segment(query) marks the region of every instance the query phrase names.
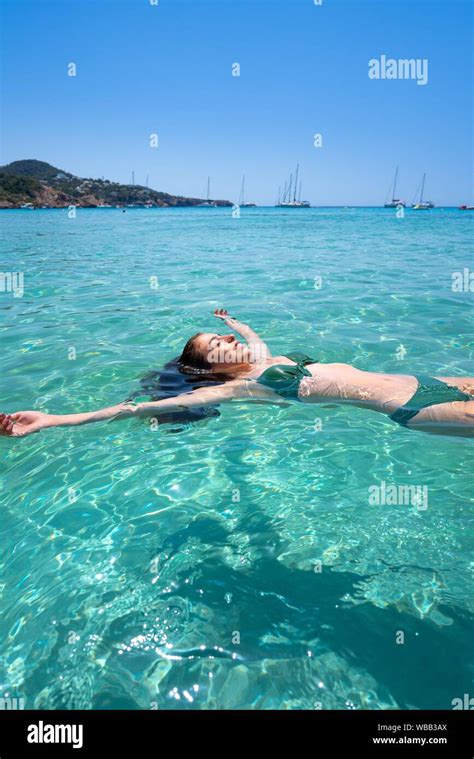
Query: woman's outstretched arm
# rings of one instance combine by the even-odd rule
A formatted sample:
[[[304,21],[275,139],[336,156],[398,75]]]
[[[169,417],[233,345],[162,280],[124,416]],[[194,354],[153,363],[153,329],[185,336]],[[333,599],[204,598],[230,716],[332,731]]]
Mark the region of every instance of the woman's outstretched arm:
[[[255,351],[257,351],[262,355],[256,358],[270,358],[271,354],[269,348],[260,336],[249,326],[228,315],[227,309],[215,309],[214,316],[223,320],[225,324],[244,338],[250,347],[254,347]]]
[[[247,400],[254,398],[271,402],[282,402],[279,396],[269,389],[255,383],[249,383],[244,380],[236,380],[218,386],[201,388],[194,391],[158,401],[143,402],[139,403],[128,402],[90,412],[62,415],[48,414],[35,411],[22,411],[9,415],[0,413],[0,434],[14,437],[25,436],[49,427],[72,426],[115,419],[123,419],[132,417],[139,418],[151,417],[161,411],[176,411],[191,407],[213,405],[236,399]]]
[[[0,435],[15,437],[25,436],[49,427],[82,425],[87,423],[107,420],[114,418],[124,418],[135,415],[133,408],[127,404],[119,404],[112,407],[104,408],[97,411],[63,415],[50,414],[36,411],[22,411],[11,414],[0,413]]]

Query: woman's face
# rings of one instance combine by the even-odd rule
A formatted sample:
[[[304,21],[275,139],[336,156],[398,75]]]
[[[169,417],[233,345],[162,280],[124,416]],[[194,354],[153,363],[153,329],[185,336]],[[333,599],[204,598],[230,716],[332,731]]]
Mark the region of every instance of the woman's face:
[[[233,368],[238,368],[251,362],[250,354],[250,350],[247,345],[239,342],[234,335],[230,334],[226,335],[221,335],[213,333],[202,333],[197,339],[197,344],[203,356],[213,367],[216,371],[223,370],[229,371]]]

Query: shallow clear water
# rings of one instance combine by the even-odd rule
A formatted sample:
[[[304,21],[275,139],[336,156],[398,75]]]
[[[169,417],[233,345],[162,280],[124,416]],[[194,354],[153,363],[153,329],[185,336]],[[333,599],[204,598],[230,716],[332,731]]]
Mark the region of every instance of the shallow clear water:
[[[129,421],[50,430],[21,440],[1,439],[1,695],[25,699],[25,708],[129,708],[138,709],[451,708],[451,700],[472,692],[474,521],[471,496],[472,441],[412,433],[380,415],[354,408],[230,404],[220,408],[221,416],[172,434],[165,426],[153,431],[146,422]],[[117,403],[139,388],[139,378],[178,354],[186,338],[197,331],[222,331],[209,312],[219,305],[263,334],[276,354],[300,349],[319,358],[386,372],[473,375],[473,293],[452,291],[452,273],[473,266],[471,215],[453,210],[407,212],[404,220],[383,209],[244,210],[234,219],[229,209],[79,210],[75,220],[64,211],[2,211],[2,271],[24,271],[24,297],[0,292],[2,364],[1,407],[6,411],[34,408],[59,414]],[[369,504],[369,488],[380,483],[428,487],[428,507]]]

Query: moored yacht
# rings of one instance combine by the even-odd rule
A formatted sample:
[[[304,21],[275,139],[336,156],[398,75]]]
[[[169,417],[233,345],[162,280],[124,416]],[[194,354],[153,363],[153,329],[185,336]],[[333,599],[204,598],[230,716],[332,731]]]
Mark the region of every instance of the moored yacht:
[[[402,200],[396,197],[396,188],[398,176],[398,165],[395,172],[394,179],[385,202],[384,205],[385,208],[397,208],[401,206],[405,207],[406,203]],[[391,201],[389,199],[391,195]]]
[[[209,196],[210,192],[210,177],[208,177],[207,188],[207,200],[203,203],[198,204],[196,207],[209,207],[207,208],[214,207],[212,208],[218,207],[216,203],[210,200]]]
[[[294,180],[292,172],[290,175],[289,181],[286,181],[284,187],[283,196],[281,193],[281,188],[279,188],[278,199],[275,207],[290,208],[310,208],[310,202],[305,200],[301,201],[301,188],[302,186],[301,179],[298,188],[298,180],[299,164],[297,164]]]
[[[427,210],[431,209],[435,207],[433,202],[429,201],[423,201],[423,195],[426,175],[424,172],[421,187],[420,198],[419,202],[412,205],[413,210]]]

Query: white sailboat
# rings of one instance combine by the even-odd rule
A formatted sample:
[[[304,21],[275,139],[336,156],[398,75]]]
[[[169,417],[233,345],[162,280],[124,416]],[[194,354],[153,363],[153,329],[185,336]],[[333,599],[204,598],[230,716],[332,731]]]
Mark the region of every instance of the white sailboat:
[[[200,204],[199,203],[197,207],[212,207],[214,208],[218,206],[215,202],[211,201],[209,196],[210,194],[210,177],[208,177],[207,188],[207,198],[206,202]]]
[[[276,207],[291,208],[309,208],[310,204],[309,201],[301,200],[301,180],[299,186],[299,196],[297,200],[298,184],[298,180],[299,164],[297,164],[294,180],[294,190],[293,187],[293,175],[291,172],[289,181],[285,183],[284,191],[282,196],[280,196],[280,189],[279,192]]]
[[[430,201],[423,201],[423,195],[426,175],[424,172],[423,176],[420,195],[420,201],[412,205],[413,210],[428,210],[434,208],[434,204]]]
[[[245,201],[245,175],[244,175],[242,180],[242,184],[239,199],[239,204],[237,204],[241,207],[256,207],[256,204],[251,202]]]
[[[396,197],[396,188],[398,176],[398,171],[399,167],[397,165],[396,169],[392,187],[389,191],[386,201],[384,204],[384,208],[396,208],[400,206],[405,207],[406,203]],[[391,196],[391,200],[389,200],[390,194]]]

